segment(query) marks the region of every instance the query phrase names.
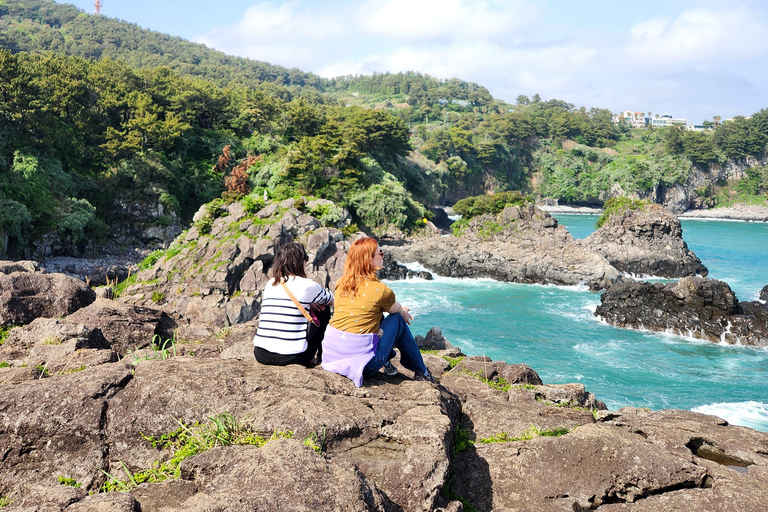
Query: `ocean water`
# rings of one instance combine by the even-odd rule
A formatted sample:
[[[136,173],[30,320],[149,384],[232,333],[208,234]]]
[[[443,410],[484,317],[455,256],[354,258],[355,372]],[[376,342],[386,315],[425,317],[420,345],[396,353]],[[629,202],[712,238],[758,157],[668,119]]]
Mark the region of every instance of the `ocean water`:
[[[396,293],[400,302],[410,307],[415,316],[412,326],[413,333],[423,335],[433,326],[440,327],[447,339],[470,355],[485,355],[512,363],[526,363],[537,371],[545,383],[580,382],[613,410],[625,406],[687,409],[717,415],[733,423],[768,432],[768,350],[717,344],[679,336],[615,328],[600,321],[593,313],[601,298],[585,288],[514,284],[484,279],[457,279],[437,276],[432,282],[418,279],[388,283]],[[710,276],[728,282],[741,300],[755,300],[761,288],[768,283],[768,225],[757,223],[683,220],[684,239],[710,270]],[[592,215],[555,215],[578,239],[592,233],[597,216]]]

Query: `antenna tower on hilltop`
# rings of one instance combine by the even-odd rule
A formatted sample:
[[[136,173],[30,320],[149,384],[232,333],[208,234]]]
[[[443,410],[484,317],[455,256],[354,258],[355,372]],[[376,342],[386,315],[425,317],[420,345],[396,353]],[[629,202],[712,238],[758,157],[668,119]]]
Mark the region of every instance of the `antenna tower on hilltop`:
[[[95,15],[96,14],[101,14],[100,12],[100,8],[101,8],[103,4],[103,0],[94,0]]]

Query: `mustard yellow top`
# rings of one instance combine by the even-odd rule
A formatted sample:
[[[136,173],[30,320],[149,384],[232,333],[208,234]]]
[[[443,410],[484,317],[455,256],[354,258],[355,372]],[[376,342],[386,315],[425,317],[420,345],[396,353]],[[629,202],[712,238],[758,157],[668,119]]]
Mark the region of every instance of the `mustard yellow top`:
[[[340,296],[337,290],[334,296],[334,314],[330,324],[333,328],[352,333],[359,334],[378,333],[383,313],[389,311],[396,301],[394,292],[386,285],[378,281],[364,281],[359,288],[354,298]]]

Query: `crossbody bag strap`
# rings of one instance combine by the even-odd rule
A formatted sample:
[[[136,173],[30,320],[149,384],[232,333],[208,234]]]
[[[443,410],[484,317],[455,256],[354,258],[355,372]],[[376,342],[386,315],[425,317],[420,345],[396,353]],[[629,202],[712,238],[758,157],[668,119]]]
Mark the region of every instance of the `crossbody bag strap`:
[[[284,281],[280,281],[283,288],[293,302],[306,319],[311,323],[317,326],[320,325],[316,321],[306,310],[289,289]]]

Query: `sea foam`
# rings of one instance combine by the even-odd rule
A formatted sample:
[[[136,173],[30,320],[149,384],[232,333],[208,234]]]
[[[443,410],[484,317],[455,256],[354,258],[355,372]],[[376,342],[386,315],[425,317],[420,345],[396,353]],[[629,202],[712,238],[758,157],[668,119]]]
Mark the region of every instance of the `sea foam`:
[[[753,428],[763,431],[768,431],[768,404],[755,401],[728,403],[724,402],[705,405],[693,408],[692,411],[707,414],[714,415],[722,418],[732,424]]]

